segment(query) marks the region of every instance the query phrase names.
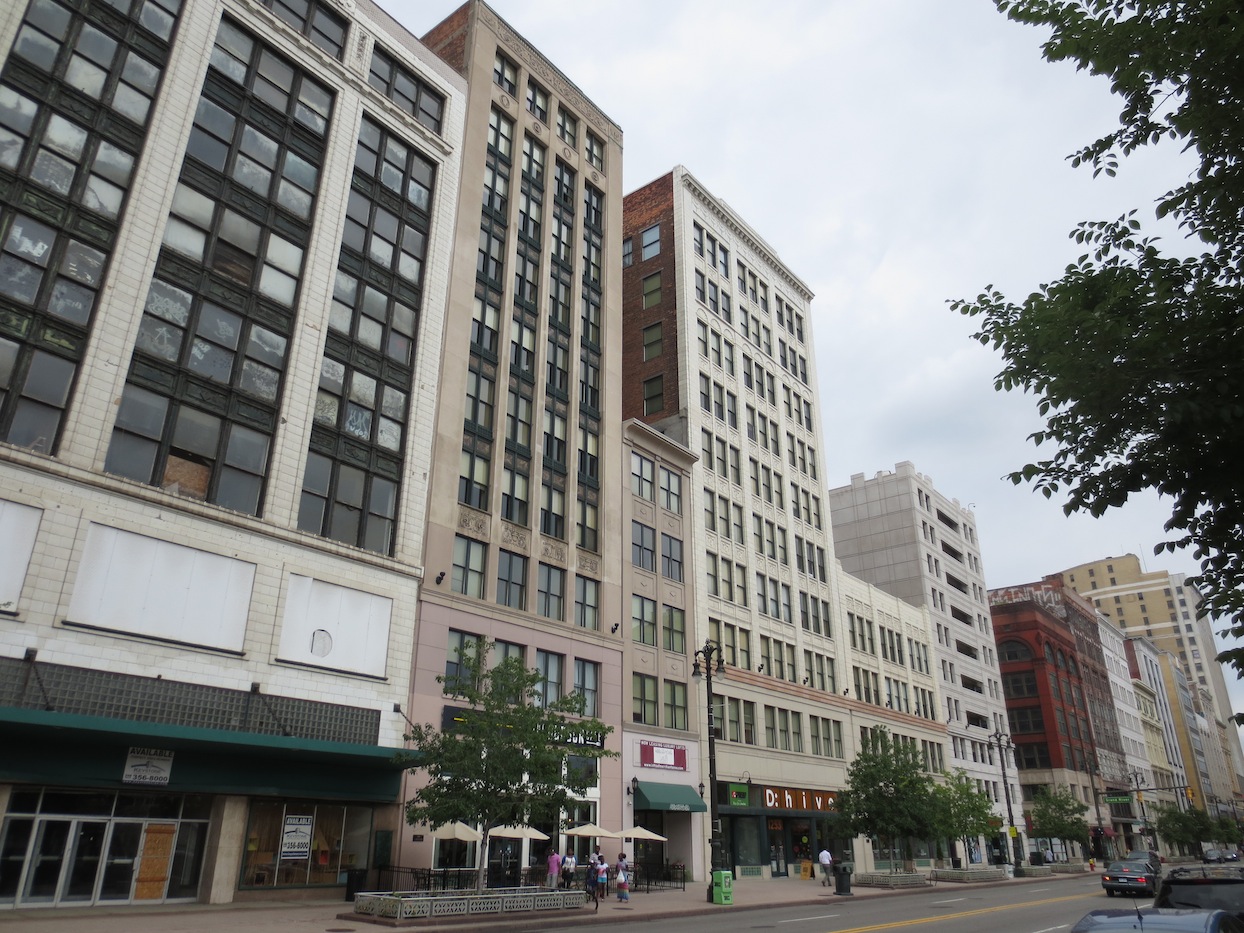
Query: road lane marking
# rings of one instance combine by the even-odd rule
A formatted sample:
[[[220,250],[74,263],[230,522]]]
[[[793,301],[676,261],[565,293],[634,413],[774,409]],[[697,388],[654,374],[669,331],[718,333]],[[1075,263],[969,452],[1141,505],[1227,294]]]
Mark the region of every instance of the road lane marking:
[[[835,914],[825,915],[777,921],[779,923],[786,923],[807,922],[819,920],[836,918],[841,915]]]
[[[875,931],[891,929],[921,924],[982,915],[1001,911],[1088,898],[1097,896],[1097,892],[1009,904],[993,907],[970,910],[924,918],[912,919],[845,929],[834,933],[871,933]]]
[[[1048,928],[1038,931],[1033,931],[1033,933],[1052,933],[1055,931],[1065,929],[1070,925],[1068,924],[1065,924],[1054,927]]]
[[[967,900],[967,897],[959,897],[957,898],[949,899],[933,902],[933,904],[947,904]]]

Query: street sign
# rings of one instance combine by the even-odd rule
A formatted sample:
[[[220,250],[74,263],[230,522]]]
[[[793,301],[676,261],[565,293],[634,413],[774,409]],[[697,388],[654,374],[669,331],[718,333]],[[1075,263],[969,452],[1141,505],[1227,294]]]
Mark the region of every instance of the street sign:
[[[1131,794],[1126,795],[1107,795],[1102,798],[1104,802],[1111,804],[1122,804],[1131,802]]]

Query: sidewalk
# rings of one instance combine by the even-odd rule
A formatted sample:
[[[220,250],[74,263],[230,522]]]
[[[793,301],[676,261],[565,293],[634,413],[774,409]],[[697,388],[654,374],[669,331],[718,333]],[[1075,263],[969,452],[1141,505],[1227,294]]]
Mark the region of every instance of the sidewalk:
[[[735,881],[733,907],[707,904],[705,883],[689,883],[687,890],[632,893],[630,902],[602,901],[598,911],[591,907],[554,914],[514,914],[494,919],[474,918],[443,922],[437,921],[389,926],[356,919],[345,901],[257,901],[218,905],[189,904],[146,907],[27,909],[0,913],[0,927],[19,933],[374,933],[393,928],[431,933],[455,933],[540,931],[590,923],[609,925],[716,912],[739,912],[776,906],[821,905],[828,903],[865,909],[869,899],[1007,885],[1012,886],[1086,877],[1079,874],[975,884],[942,883],[921,887],[890,889],[853,886],[851,897],[838,896],[816,882],[787,879]]]

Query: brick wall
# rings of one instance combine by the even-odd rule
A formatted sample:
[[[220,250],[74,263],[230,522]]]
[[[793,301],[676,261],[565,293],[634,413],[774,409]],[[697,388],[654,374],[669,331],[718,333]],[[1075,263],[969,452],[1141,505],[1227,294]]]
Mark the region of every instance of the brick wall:
[[[421,40],[427,47],[453,68],[462,74],[466,75],[466,53],[469,23],[472,3],[468,1],[426,33]]]
[[[631,266],[623,269],[623,289],[622,414],[624,419],[635,418],[651,424],[676,415],[683,406],[679,393],[677,269],[675,256],[673,220],[673,175],[668,174],[627,195],[624,200],[622,236],[632,238],[633,261]],[[644,415],[643,383],[659,374],[664,376],[664,407],[662,411]],[[643,358],[643,330],[658,321],[663,324],[663,350],[659,356],[646,362]],[[641,232],[657,223],[661,225],[659,254],[648,261],[641,261]],[[654,307],[643,309],[643,281],[657,272],[661,272],[661,301]]]

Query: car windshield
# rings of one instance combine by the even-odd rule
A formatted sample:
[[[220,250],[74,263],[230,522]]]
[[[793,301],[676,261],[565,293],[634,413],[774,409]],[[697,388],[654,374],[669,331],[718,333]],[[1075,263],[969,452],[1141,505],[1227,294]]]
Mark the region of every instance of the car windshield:
[[[1244,884],[1236,882],[1225,884],[1183,884],[1171,885],[1168,898],[1163,902],[1163,906],[1179,908],[1210,909],[1226,910],[1239,916],[1244,913]]]
[[[1112,872],[1147,872],[1151,869],[1147,862],[1131,860],[1114,862],[1110,865],[1108,870]]]

